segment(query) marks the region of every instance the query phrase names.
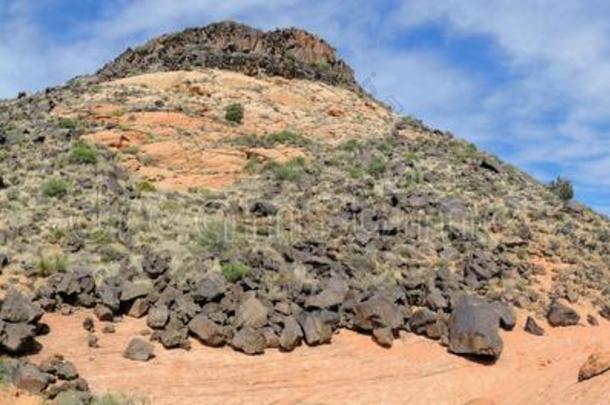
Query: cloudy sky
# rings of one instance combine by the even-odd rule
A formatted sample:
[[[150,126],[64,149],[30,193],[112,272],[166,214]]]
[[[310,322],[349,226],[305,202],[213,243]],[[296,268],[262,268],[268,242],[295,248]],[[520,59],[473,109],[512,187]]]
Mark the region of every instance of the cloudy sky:
[[[204,25],[219,20],[234,19],[265,29],[289,26],[299,26],[313,31],[329,40],[352,65],[367,89],[405,114],[417,116],[433,126],[448,130],[525,169],[540,180],[547,181],[559,175],[572,179],[576,187],[577,198],[606,213],[610,213],[610,4],[605,0],[309,0],[223,0],[0,0],[0,98],[12,97],[20,90],[33,91],[61,83],[78,74],[91,73],[129,46],[135,46],[153,36],[187,27]]]

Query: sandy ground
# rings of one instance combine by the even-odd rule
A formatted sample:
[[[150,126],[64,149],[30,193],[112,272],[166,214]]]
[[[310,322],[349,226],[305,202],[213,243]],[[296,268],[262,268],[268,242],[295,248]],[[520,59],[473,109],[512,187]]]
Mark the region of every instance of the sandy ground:
[[[610,404],[610,372],[586,382],[577,383],[578,370],[588,356],[597,349],[610,349],[610,322],[602,320],[599,327],[580,326],[555,329],[546,326],[548,334],[541,338],[522,332],[523,318],[515,331],[503,334],[505,349],[501,358],[495,365],[486,365],[448,354],[444,348],[432,341],[406,334],[390,349],[383,349],[371,342],[369,337],[345,331],[335,336],[332,344],[315,348],[301,347],[291,354],[270,350],[264,356],[249,357],[226,348],[216,349],[205,347],[194,341],[190,352],[180,350],[166,351],[157,345],[156,358],[145,364],[123,359],[121,353],[130,338],[146,328],[143,320],[127,319],[118,324],[116,334],[99,334],[101,349],[89,349],[86,343],[86,333],[80,324],[88,312],[81,312],[69,317],[53,314],[46,315],[44,321],[50,325],[52,333],[39,339],[44,346],[43,352],[34,357],[35,362],[54,353],[61,353],[74,363],[96,392],[119,392],[150,399],[153,404],[207,404],[248,403],[285,404],[359,403],[444,404],[487,403],[500,404]]]

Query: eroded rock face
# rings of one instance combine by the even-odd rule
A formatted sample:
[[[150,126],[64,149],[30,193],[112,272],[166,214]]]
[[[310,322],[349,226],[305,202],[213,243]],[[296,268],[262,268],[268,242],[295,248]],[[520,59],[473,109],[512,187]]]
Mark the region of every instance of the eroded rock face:
[[[260,73],[292,79],[297,78],[315,80],[356,90],[360,90],[351,68],[342,60],[337,57],[335,49],[322,39],[305,31],[292,28],[265,32],[236,22],[220,22],[201,28],[188,29],[179,33],[164,36],[150,41],[144,45],[135,49],[129,49],[112,62],[103,67],[96,75],[102,80],[110,80],[153,71],[173,71],[199,67],[224,69],[252,75]]]

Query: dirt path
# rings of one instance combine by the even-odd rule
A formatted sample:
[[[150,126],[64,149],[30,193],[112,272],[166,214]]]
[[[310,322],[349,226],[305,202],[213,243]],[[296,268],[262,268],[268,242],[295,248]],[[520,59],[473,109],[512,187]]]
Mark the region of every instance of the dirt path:
[[[96,392],[121,392],[151,399],[153,404],[271,403],[278,404],[363,403],[463,404],[476,399],[486,399],[495,404],[610,404],[610,372],[584,383],[576,383],[578,370],[589,354],[597,348],[610,349],[610,323],[602,320],[599,327],[580,326],[550,330],[546,337],[535,337],[522,332],[522,320],[515,332],[503,334],[505,350],[499,362],[492,366],[475,363],[449,354],[437,343],[407,334],[388,351],[372,343],[368,337],[345,331],[334,337],[333,344],[315,348],[301,347],[289,355],[272,350],[263,356],[250,357],[225,349],[208,348],[194,342],[190,353],[180,350],[166,351],[157,345],[156,358],[145,364],[122,359],[121,353],[129,338],[138,334],[146,326],[142,320],[127,319],[118,325],[116,334],[99,334],[101,349],[87,348],[86,334],[81,325],[86,311],[69,317],[51,314],[44,318],[54,332],[40,339],[45,348],[34,360],[56,353],[61,353],[74,363]]]

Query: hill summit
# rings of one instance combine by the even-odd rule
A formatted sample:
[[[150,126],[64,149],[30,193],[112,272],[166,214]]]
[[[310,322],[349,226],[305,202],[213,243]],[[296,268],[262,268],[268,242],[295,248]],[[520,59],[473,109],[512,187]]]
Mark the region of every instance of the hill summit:
[[[311,33],[298,29],[282,29],[266,32],[231,21],[227,21],[208,25],[202,28],[195,28],[157,38],[135,49],[129,49],[99,71],[96,75],[105,80],[121,78],[140,73],[164,71],[189,70],[200,68],[212,68],[236,71],[251,76],[261,74],[282,76],[288,79],[302,79],[317,80],[333,85],[340,85],[354,90],[359,89],[352,70],[347,63],[337,57],[335,49],[322,39]]]
[[[230,21],[163,36],[122,54],[94,75],[73,79],[67,85],[0,103],[0,262],[3,290],[9,291],[0,306],[0,348],[16,356],[36,349],[35,339],[43,332],[41,310],[69,314],[82,306],[99,321],[87,320],[88,332],[99,322],[145,318],[151,340],[168,349],[189,349],[195,340],[212,347],[228,345],[249,355],[277,348],[288,352],[303,344],[314,346],[329,343],[341,328],[370,335],[380,346],[391,347],[400,334],[414,333],[437,341],[452,353],[495,362],[505,350],[501,329],[523,328],[519,317],[527,317],[526,331],[540,336],[553,327],[603,323],[610,316],[610,226],[607,219],[571,199],[569,183],[546,185],[450,133],[433,129],[416,119],[398,115],[360,89],[350,68],[323,39],[297,29],[264,32]],[[125,358],[150,361],[154,347],[141,339],[126,345]],[[36,387],[56,393],[50,377]],[[93,351],[98,337],[88,341]]]

